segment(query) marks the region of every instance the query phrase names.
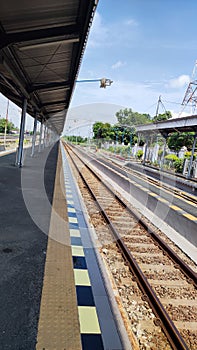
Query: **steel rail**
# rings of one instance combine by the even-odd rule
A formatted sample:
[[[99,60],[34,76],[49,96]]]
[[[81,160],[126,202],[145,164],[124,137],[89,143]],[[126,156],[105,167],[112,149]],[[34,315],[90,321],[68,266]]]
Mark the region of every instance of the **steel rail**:
[[[148,175],[144,175],[143,173],[140,173],[140,177],[144,179],[144,180],[148,180],[149,183],[153,185],[158,186],[162,191],[162,189],[167,191],[176,195],[178,195],[184,199],[185,199],[196,204],[197,204],[197,198],[194,198],[194,195],[190,196],[190,194],[181,190],[176,189],[171,186],[161,182],[161,180],[159,180],[155,179]],[[123,165],[125,166],[123,167],[120,166],[112,160],[110,158],[110,160],[116,167],[121,169],[122,170],[127,173],[124,169],[124,167],[126,168],[130,174],[135,174],[136,177],[139,173],[139,171],[133,169],[127,165]],[[95,161],[97,161],[96,158]]]
[[[188,194],[183,192],[183,191],[172,188],[163,183],[159,180],[154,179],[149,176],[145,175],[140,173],[140,175],[142,178],[146,180],[147,179],[150,184],[157,186],[162,190],[165,190],[176,195],[178,195],[184,199],[185,199],[196,204],[197,204],[197,198],[192,197]],[[127,168],[129,171],[129,173],[139,174],[139,172],[136,171],[127,167]]]
[[[169,342],[174,350],[187,350],[189,349],[166,311],[152,288],[149,283],[136,261],[118,233],[107,214],[102,206],[98,201],[92,190],[78,167],[72,157],[70,156],[73,163],[79,174],[91,195],[99,208],[100,212],[108,224],[116,240],[116,243],[119,247],[123,254],[125,259],[127,262],[132,273],[133,273],[140,288],[143,293],[144,299],[148,302],[158,319],[158,325],[160,325],[164,332]],[[107,187],[99,177],[87,166],[87,164],[83,163],[96,177],[98,181],[102,183],[106,187]],[[110,192],[114,194],[110,188]],[[116,195],[114,196],[118,199]],[[82,162],[82,160],[78,157]]]
[[[186,277],[190,279],[196,288],[197,288],[197,273],[190,268],[168,245],[152,228],[149,224],[145,222],[137,212],[135,212],[130,208],[127,205],[118,195],[114,193],[112,189],[104,182],[102,180],[99,176],[99,175],[95,173],[89,165],[88,165],[69,147],[71,150],[90,171],[110,192],[119,202],[122,206],[126,208],[131,215],[135,217],[135,218],[139,223],[150,235],[161,249],[164,250],[167,255],[171,258],[174,263],[178,265]]]
[[[165,191],[166,190],[169,194],[173,194],[178,195],[183,198],[183,199],[191,202],[197,204],[197,198],[194,198],[194,195],[191,196],[185,192],[177,189],[172,188],[169,184],[169,186],[164,183],[161,183],[161,181],[153,178],[147,175],[145,175],[142,173],[140,173],[140,177],[146,181],[147,180],[148,180],[147,183],[154,186],[158,186],[158,188]],[[134,174],[135,176],[139,175],[139,172],[138,171],[133,169],[126,165],[122,166],[119,165],[112,160],[110,158],[110,162],[118,169],[119,169],[127,175],[127,171],[130,174]],[[101,160],[95,159],[97,158],[91,157],[95,160],[94,161],[102,163],[105,167],[105,163]],[[84,152],[83,150],[79,149],[77,149],[79,152],[83,154]],[[126,170],[124,168],[128,169]]]

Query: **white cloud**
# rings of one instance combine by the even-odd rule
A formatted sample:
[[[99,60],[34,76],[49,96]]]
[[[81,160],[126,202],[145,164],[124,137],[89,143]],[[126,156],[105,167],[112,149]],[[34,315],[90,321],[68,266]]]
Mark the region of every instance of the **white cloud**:
[[[137,29],[138,23],[133,19],[129,19],[125,21],[115,22],[108,22],[106,23],[102,16],[101,16],[99,12],[96,12],[93,21],[88,41],[88,47],[95,48],[93,49],[102,47],[103,48],[117,46],[119,45],[128,47],[132,47],[139,42],[139,34]],[[131,27],[123,29],[125,30],[120,30],[121,27],[125,25]]]
[[[125,65],[126,63],[119,60],[120,61],[118,61],[110,67],[113,69],[117,69]]]
[[[188,84],[190,82],[190,78],[189,75],[180,75],[179,77],[169,80],[168,84],[167,84],[169,88],[175,88],[173,89],[180,88],[181,88]]]
[[[172,110],[171,109],[172,118],[177,118],[186,117],[190,114],[188,112],[180,111],[181,112],[176,112]]]
[[[129,19],[125,21],[124,24],[128,26],[138,26],[139,24],[136,20],[132,19]]]
[[[95,48],[96,47],[105,46],[109,44],[109,32],[108,28],[104,23],[102,18],[98,11],[97,13],[96,11],[93,21],[92,26],[90,31],[90,35],[88,41],[88,46]]]

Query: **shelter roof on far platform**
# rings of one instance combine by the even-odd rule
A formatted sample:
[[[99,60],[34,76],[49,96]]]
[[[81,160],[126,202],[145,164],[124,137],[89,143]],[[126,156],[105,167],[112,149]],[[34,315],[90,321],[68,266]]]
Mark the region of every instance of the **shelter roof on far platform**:
[[[152,123],[150,124],[137,125],[136,128],[137,133],[149,134],[150,133],[161,133],[162,135],[166,135],[173,132],[197,132],[197,116],[195,115],[191,115],[193,116],[189,116],[180,118],[175,118],[164,121]]]

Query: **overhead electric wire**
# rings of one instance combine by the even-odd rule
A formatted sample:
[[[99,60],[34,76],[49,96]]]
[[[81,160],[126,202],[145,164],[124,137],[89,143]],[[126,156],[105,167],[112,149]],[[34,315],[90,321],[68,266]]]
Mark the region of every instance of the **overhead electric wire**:
[[[180,103],[172,101],[163,100],[163,102],[168,103],[180,105],[182,105],[182,103]]]

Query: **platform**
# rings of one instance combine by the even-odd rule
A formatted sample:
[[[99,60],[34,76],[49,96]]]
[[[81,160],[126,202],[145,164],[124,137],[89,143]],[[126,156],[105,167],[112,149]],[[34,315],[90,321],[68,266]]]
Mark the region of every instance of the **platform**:
[[[92,349],[96,350],[107,349],[124,349],[120,338],[118,326],[116,323],[113,311],[109,301],[108,295],[92,242],[77,188],[64,151],[63,146],[59,154],[53,202],[54,213],[52,212],[46,261],[44,281],[41,305],[41,310],[38,331],[38,339],[37,350],[44,349],[80,349],[87,350]],[[53,339],[52,334],[53,332],[55,336]],[[58,316],[54,320],[54,315]]]
[[[99,260],[91,238],[89,228],[81,199],[64,151],[57,144],[50,150],[46,149],[31,158],[27,149],[25,157],[24,167],[20,169],[14,166],[15,158],[15,153],[0,157],[0,188],[1,192],[0,215],[1,222],[0,233],[0,260],[1,264],[0,287],[0,306],[1,310],[0,327],[0,343],[3,349],[70,350],[97,350],[104,349],[112,350],[131,349],[121,322],[118,318],[118,310],[114,310],[110,301],[113,297],[109,293]]]
[[[55,176],[56,171],[57,153],[57,144],[52,149],[48,149],[37,155],[32,159],[27,153],[25,156],[25,166],[22,168],[15,167],[16,153],[11,153],[0,157],[0,270],[0,308],[1,312],[0,321],[0,348],[4,350],[35,350],[39,312],[47,244],[47,236],[43,231],[47,232],[49,228]],[[24,194],[27,194],[34,207],[34,212],[31,216],[24,201]],[[36,214],[40,223],[40,227],[37,226],[33,219]],[[46,196],[48,205],[45,205],[46,201]],[[43,185],[46,190],[43,192]]]

